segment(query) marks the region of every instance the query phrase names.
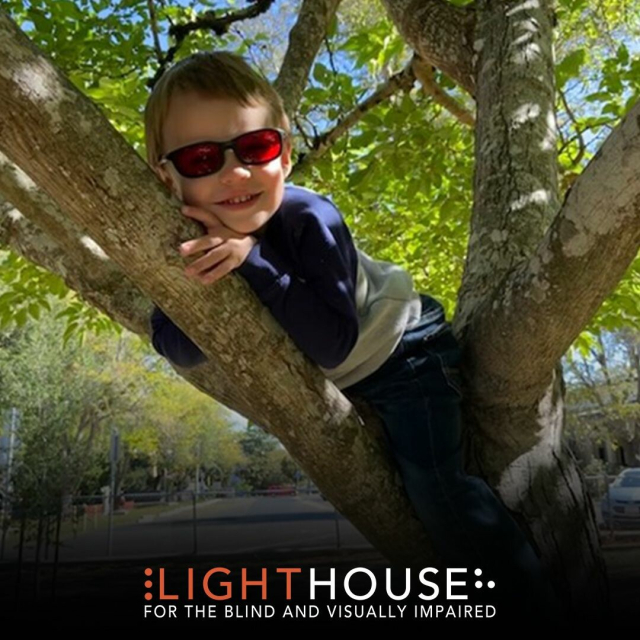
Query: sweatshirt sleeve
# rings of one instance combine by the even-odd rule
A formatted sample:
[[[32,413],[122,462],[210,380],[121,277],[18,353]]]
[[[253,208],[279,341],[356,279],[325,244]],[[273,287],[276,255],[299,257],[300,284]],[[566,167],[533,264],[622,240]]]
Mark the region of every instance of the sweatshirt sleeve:
[[[252,249],[243,264],[236,269],[248,282],[259,298],[302,351],[322,368],[335,368],[347,358],[358,338],[358,318],[355,293],[357,256],[349,231],[338,212],[327,199],[322,205],[324,212],[321,216],[307,208],[296,212],[288,221],[294,253],[293,259],[287,259],[277,252],[266,233]]]
[[[193,367],[206,361],[206,357],[193,341],[158,307],[155,305],[151,316],[152,344],[155,350],[171,362],[182,367]]]

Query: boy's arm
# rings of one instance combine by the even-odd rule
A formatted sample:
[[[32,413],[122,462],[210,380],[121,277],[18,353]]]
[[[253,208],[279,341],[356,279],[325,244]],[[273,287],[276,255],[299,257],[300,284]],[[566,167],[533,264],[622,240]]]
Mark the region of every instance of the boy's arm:
[[[346,359],[357,341],[359,327],[355,292],[358,257],[348,230],[340,214],[329,200],[315,201],[313,211],[308,207],[290,213],[283,225],[293,236],[297,268],[278,254],[266,235],[262,237],[236,271],[246,279],[260,299],[301,350],[320,366],[329,369],[336,367]]]
[[[193,367],[206,361],[206,357],[190,338],[176,325],[171,320],[160,308],[154,305],[154,309],[152,313],[150,322],[152,331],[152,343],[155,350],[170,361],[182,367]]]

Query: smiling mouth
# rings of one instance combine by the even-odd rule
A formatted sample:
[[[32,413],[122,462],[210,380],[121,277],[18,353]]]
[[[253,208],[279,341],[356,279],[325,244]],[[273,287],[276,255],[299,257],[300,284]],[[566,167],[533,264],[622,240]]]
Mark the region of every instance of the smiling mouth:
[[[253,194],[248,197],[244,197],[240,200],[234,199],[222,201],[216,204],[223,205],[227,205],[236,206],[251,203],[262,194],[258,193],[257,194]]]

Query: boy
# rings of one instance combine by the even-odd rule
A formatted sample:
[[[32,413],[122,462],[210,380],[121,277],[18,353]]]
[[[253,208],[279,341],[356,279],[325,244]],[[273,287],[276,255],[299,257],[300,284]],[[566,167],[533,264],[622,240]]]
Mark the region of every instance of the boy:
[[[208,235],[182,244],[180,253],[187,258],[205,252],[186,267],[186,275],[209,285],[235,269],[244,278],[295,342],[347,396],[365,398],[383,419],[387,440],[400,470],[409,497],[447,566],[464,567],[512,606],[541,616],[553,599],[536,554],[512,518],[483,480],[464,474],[461,456],[460,382],[458,368],[461,353],[439,301],[414,291],[411,275],[395,265],[374,260],[356,248],[339,211],[329,199],[304,188],[283,184],[291,171],[291,140],[288,120],[276,91],[238,56],[219,52],[195,54],[175,65],[160,80],[148,102],[145,115],[148,162],[184,205],[183,213],[203,223]],[[180,366],[195,366],[206,359],[197,346],[156,306],[152,315],[153,345],[157,351]]]

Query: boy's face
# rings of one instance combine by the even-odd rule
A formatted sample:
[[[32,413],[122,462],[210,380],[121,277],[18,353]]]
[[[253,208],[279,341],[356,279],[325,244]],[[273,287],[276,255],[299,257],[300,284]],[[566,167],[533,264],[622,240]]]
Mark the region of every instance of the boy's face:
[[[184,204],[198,207],[214,213],[225,226],[239,233],[253,233],[261,229],[280,206],[284,191],[284,182],[291,170],[291,144],[286,139],[281,157],[262,165],[244,165],[237,158],[232,149],[225,150],[225,163],[219,171],[213,174],[197,178],[187,178],[180,175],[170,161],[160,166],[156,170],[163,181]],[[244,133],[271,126],[268,107],[264,104],[246,107],[231,99],[210,98],[194,93],[180,93],[172,96],[163,129],[163,155],[191,143],[207,141],[226,142]],[[224,201],[237,197],[257,194],[257,198],[241,204],[231,204]]]

